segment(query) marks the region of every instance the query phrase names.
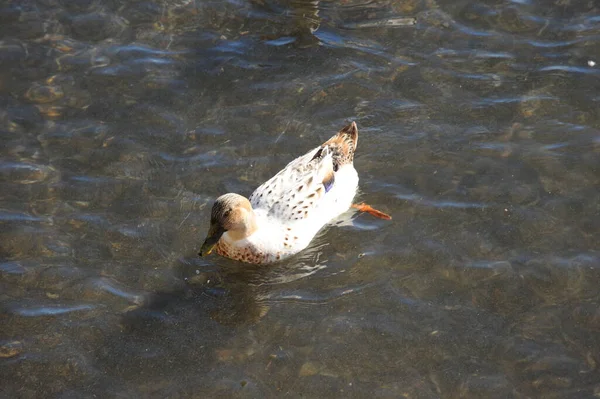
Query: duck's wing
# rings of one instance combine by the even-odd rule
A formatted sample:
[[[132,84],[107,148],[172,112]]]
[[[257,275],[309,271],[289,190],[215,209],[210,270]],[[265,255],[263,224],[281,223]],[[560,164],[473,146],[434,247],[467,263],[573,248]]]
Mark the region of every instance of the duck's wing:
[[[290,222],[307,218],[312,210],[317,206],[319,200],[330,190],[334,183],[334,168],[333,159],[328,147],[318,147],[301,157],[294,160],[272,178],[256,189],[249,199],[254,209],[263,209],[270,216],[285,222]]]
[[[353,122],[323,144],[291,162],[275,176],[256,189],[249,199],[254,209],[263,209],[270,216],[286,222],[290,222],[310,217],[312,211],[318,206],[319,202],[335,184],[335,173],[343,164],[352,164],[354,151],[357,143],[357,128],[355,123]]]

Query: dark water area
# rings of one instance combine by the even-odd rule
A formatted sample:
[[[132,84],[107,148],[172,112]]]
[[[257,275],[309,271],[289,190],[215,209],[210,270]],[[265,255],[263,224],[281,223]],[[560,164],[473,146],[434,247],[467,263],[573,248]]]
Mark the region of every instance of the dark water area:
[[[375,397],[380,398],[589,398],[600,396],[600,7],[596,1],[542,0],[279,1],[261,0],[217,1],[7,0],[0,4],[0,397],[13,398]],[[323,141],[353,119],[360,128],[355,164],[361,179],[359,201],[365,201],[394,216],[390,222],[350,211],[322,231],[300,255],[273,266],[250,266],[214,256],[199,259],[196,254],[208,228],[210,206],[216,197],[229,191],[247,195],[294,158]]]

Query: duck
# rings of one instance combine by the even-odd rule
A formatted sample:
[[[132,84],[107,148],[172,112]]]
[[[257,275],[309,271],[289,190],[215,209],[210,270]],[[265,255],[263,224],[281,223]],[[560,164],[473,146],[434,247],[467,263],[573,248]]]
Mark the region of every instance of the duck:
[[[208,233],[201,247],[200,256],[209,255],[214,249],[219,255],[242,262],[256,264],[266,264],[281,261],[294,255],[306,248],[318,232],[328,223],[353,207],[383,219],[391,219],[390,216],[363,203],[358,205],[352,204],[358,188],[359,177],[353,163],[358,140],[358,129],[356,123],[352,122],[322,144],[290,162],[273,177],[258,187],[248,198],[236,193],[228,193],[216,198],[212,208]]]

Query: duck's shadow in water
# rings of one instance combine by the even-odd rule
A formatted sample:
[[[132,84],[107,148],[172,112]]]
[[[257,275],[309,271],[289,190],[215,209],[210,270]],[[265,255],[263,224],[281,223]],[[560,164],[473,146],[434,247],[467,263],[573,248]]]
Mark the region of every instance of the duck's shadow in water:
[[[186,388],[191,380],[195,390],[200,386],[210,391],[214,382],[222,380],[221,367],[230,367],[230,371],[235,369],[235,364],[222,361],[222,355],[245,339],[246,335],[240,335],[238,327],[258,324],[268,314],[270,307],[286,302],[292,296],[296,299],[299,286],[313,283],[309,280],[320,275],[327,266],[322,260],[331,256],[324,234],[329,229],[324,229],[313,241],[310,247],[290,259],[271,265],[250,265],[215,256],[198,258],[195,251],[185,255],[170,265],[170,273],[178,282],[173,289],[153,292],[146,295],[143,302],[116,316],[120,328],[103,337],[103,344],[98,346],[95,356],[102,367],[112,371],[98,388],[99,396],[105,395],[104,386],[126,387],[115,383],[121,380],[123,374],[151,376],[157,381],[157,386],[166,381],[175,381]],[[194,369],[193,378],[181,371],[190,368]],[[221,366],[215,368],[216,361]]]
[[[287,260],[275,264],[263,265],[247,264],[216,256],[205,258],[199,258],[194,253],[179,259],[173,268],[174,272],[185,284],[171,292],[155,292],[147,295],[142,306],[131,310],[123,314],[123,324],[132,326],[139,322],[147,323],[146,316],[156,312],[174,314],[173,309],[191,308],[192,313],[203,313],[194,317],[209,318],[224,326],[232,326],[256,323],[268,313],[271,303],[277,301],[276,296],[281,287],[314,274],[326,267],[326,263],[320,260],[323,248],[328,243],[320,243],[309,247],[301,253]]]

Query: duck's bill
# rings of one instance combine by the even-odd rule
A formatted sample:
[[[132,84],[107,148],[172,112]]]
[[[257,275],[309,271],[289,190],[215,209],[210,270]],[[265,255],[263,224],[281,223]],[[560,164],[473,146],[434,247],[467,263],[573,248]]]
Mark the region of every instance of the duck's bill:
[[[218,242],[222,235],[225,231],[221,228],[217,226],[212,225],[198,255],[201,256],[206,256],[211,253]]]

